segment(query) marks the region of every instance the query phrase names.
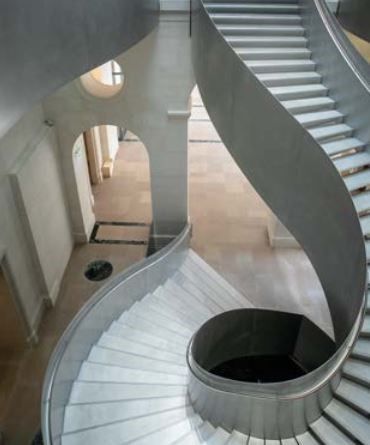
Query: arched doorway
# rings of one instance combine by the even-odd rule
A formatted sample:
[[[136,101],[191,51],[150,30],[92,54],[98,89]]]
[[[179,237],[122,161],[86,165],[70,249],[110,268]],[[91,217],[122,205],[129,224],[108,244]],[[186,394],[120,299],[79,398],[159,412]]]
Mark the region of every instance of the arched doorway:
[[[134,246],[141,247],[143,252],[148,247],[152,218],[151,187],[150,181],[149,160],[145,146],[136,135],[128,131],[123,132],[117,126],[103,125],[91,128],[82,133],[75,142],[73,149],[73,161],[74,171],[83,220],[90,228],[90,244],[105,246]]]

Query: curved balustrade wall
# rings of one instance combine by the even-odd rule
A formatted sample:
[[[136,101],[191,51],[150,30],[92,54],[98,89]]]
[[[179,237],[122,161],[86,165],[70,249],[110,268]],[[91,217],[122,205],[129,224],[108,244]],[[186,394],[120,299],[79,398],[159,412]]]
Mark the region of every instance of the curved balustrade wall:
[[[263,198],[297,239],[309,257],[322,283],[332,315],[337,345],[341,344],[350,332],[363,306],[366,281],[366,263],[363,238],[357,215],[350,196],[339,174],[326,154],[314,139],[258,80],[219,33],[200,0],[193,0],[193,60],[196,77],[203,100],[213,122],[225,144],[239,166]]]
[[[364,309],[367,276],[364,243],[358,217],[350,195],[339,173],[318,143],[266,88],[248,68],[219,32],[206,10],[201,0],[192,0],[193,17],[192,38],[193,62],[197,83],[209,115],[227,148],[240,168],[269,206],[296,238],[309,257],[321,281],[329,306],[333,322],[337,351],[327,362],[314,371],[287,384],[281,383],[261,387],[251,385],[236,390],[231,383],[224,388],[216,378],[209,382],[193,366],[190,387],[190,396],[198,412],[212,423],[220,422],[227,429],[231,427],[226,418],[220,419],[218,407],[229,407],[224,412],[230,412],[242,406],[250,406],[250,420],[242,419],[239,424],[232,427],[254,435],[273,439],[292,436],[307,429],[308,424],[318,418],[332,396],[332,391],[339,382],[340,370],[357,336]],[[346,87],[356,96],[364,94],[364,84],[343,57],[337,43],[331,42],[331,50],[338,52],[336,58],[342,58],[341,64],[347,64],[345,83],[351,75],[351,88]],[[306,26],[315,26],[306,22],[322,19],[315,5],[322,0],[302,0]],[[365,97],[356,112],[356,127],[364,138],[367,130],[365,120],[369,121],[369,107],[364,116],[360,116],[369,97]],[[334,34],[330,35],[323,23],[316,27],[316,42],[334,38]],[[254,417],[260,420],[263,416],[264,422],[253,422]]]
[[[64,419],[64,409],[69,399],[71,388],[79,373],[81,365],[86,358],[92,346],[117,316],[164,282],[182,263],[185,251],[188,247],[190,235],[190,226],[186,226],[180,235],[170,244],[152,256],[140,262],[112,279],[91,298],[74,319],[61,338],[50,360],[44,383],[42,402],[42,426],[43,438],[45,445],[60,445]]]
[[[35,103],[56,89],[91,69],[116,56],[132,46],[143,38],[156,26],[158,18],[159,0],[108,0],[103,2],[98,0],[47,0],[36,0],[29,2],[18,0],[5,0],[0,3],[0,58],[1,62],[0,79],[0,137]]]

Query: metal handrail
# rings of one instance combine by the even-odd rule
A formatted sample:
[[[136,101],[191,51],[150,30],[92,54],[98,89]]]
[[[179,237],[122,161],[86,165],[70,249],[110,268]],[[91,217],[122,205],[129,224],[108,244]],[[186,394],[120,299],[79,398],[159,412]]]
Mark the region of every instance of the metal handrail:
[[[370,66],[357,50],[348,38],[341,25],[329,8],[325,0],[314,0],[317,10],[320,15],[322,20],[325,25],[327,30],[333,41],[337,45],[338,50],[351,68],[353,72],[358,78],[358,79],[370,94]]]

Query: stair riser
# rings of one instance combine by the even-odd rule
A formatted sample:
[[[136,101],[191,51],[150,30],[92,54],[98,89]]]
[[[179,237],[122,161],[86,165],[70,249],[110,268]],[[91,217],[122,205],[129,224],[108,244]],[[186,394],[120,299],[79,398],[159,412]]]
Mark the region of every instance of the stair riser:
[[[307,48],[307,41],[304,39],[279,39],[278,37],[266,39],[255,39],[251,40],[240,38],[232,38],[230,37],[226,40],[235,48],[273,48],[271,47],[277,48],[285,46],[291,48]]]
[[[244,60],[247,61],[270,60],[310,60],[311,52],[301,51],[297,48],[297,52],[286,52],[283,50],[280,52],[276,52],[272,53],[268,52],[250,52],[241,50],[237,51],[238,55]]]
[[[255,16],[251,15],[246,17],[234,15],[227,16],[223,16],[211,15],[212,18],[215,23],[219,25],[252,25],[256,24],[265,25],[301,25],[301,19],[292,17],[271,17]]]
[[[277,87],[288,86],[299,85],[316,84],[320,83],[321,79],[320,77],[311,77],[307,76],[309,77],[296,78],[292,79],[285,79],[283,78],[267,80],[260,79],[266,87]]]
[[[273,4],[264,3],[259,4],[257,2],[253,4],[236,4],[238,5],[220,3],[218,4],[206,4],[207,11],[211,14],[215,13],[234,14],[248,14],[252,13],[261,14],[295,14],[299,13],[299,7],[293,4],[289,5]]]
[[[367,381],[356,376],[353,376],[345,372],[342,374],[349,380],[353,382],[361,385],[370,389],[370,382]]]
[[[340,401],[353,409],[362,415],[367,416],[370,414],[365,410],[358,406],[354,403],[338,394],[335,394],[335,397]]]
[[[220,27],[221,33],[225,36],[275,36],[279,37],[284,36],[292,36],[301,37],[305,35],[304,29],[299,27],[288,27],[290,26],[274,27],[253,26],[247,27],[233,27]]]
[[[366,361],[366,362],[370,363],[370,357],[369,355],[365,355],[360,353],[352,352],[351,357],[362,361]]]
[[[310,105],[293,107],[289,106],[287,107],[288,111],[292,113],[292,114],[296,114],[320,111],[330,110],[334,108],[334,103],[330,104],[322,105],[318,106]]]
[[[321,143],[325,143],[328,142],[344,137],[348,137],[353,133],[350,131],[346,131],[348,132],[343,132],[328,136],[324,136],[316,138],[317,141]]]
[[[315,71],[315,64],[303,64],[297,63],[289,65],[279,65],[277,64],[271,65],[251,66],[247,60],[246,64],[253,72],[257,74],[262,73],[272,73],[295,72],[300,72]]]
[[[340,117],[336,118],[325,118],[319,119],[313,122],[306,122],[301,124],[306,128],[310,128],[311,129],[317,126],[328,124],[337,124],[342,122],[343,121],[343,117]]]
[[[279,93],[277,94],[272,92],[276,98],[282,101],[289,100],[294,100],[310,98],[319,97],[323,97],[327,95],[327,90],[318,90],[316,91],[303,91],[299,92]]]

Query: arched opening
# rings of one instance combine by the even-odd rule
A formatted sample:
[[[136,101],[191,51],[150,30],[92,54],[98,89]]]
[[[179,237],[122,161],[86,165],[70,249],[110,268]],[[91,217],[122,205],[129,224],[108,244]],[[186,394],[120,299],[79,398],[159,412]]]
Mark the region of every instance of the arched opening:
[[[189,201],[190,217],[193,227],[192,248],[237,288],[248,293],[248,298],[258,307],[272,308],[277,310],[300,313],[317,323],[320,328],[332,335],[332,324],[325,296],[315,271],[303,250],[290,244],[283,248],[274,247],[270,242],[268,233],[275,218],[271,211],[241,171],[222,141],[213,124],[203,103],[199,89],[195,87],[191,96],[191,115],[189,123]],[[286,231],[280,234],[285,237],[290,234]]]
[[[104,125],[94,127],[82,133],[77,139],[73,148],[73,166],[83,223],[89,235],[88,245],[93,247],[93,256],[86,258],[86,268],[91,261],[106,260],[111,262],[115,273],[122,268],[122,252],[128,255],[125,261],[125,266],[141,259],[147,255],[152,219],[151,188],[150,182],[149,159],[145,146],[135,135],[128,131],[122,132],[117,126]]]
[[[95,97],[105,99],[111,98],[119,94],[119,92],[124,88],[124,74],[121,66],[116,61],[112,60],[100,66],[95,68],[79,78],[84,89],[90,94]]]

